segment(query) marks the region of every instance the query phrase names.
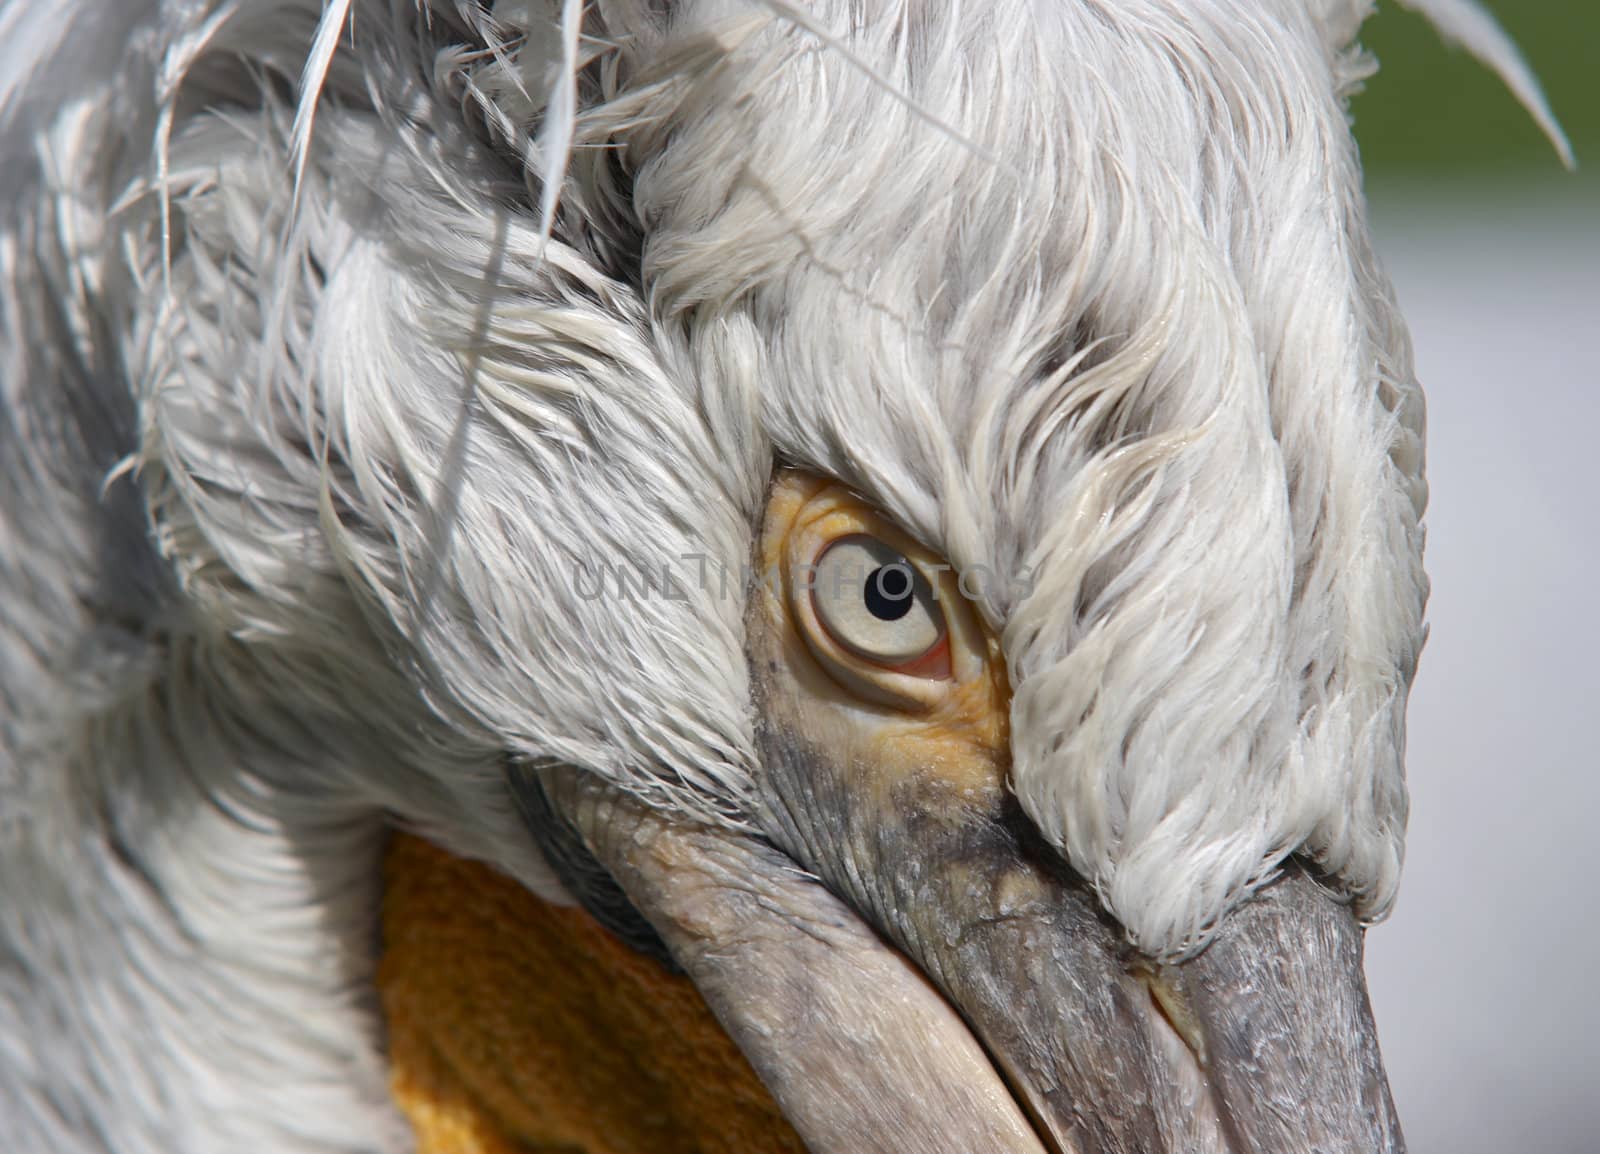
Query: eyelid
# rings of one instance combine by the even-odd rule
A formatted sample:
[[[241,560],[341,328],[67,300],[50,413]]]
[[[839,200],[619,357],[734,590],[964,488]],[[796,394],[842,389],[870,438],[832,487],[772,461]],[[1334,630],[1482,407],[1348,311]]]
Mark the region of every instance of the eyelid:
[[[942,628],[938,642],[920,656],[900,665],[889,667],[895,672],[934,681],[948,681],[953,677],[950,631],[948,626]]]

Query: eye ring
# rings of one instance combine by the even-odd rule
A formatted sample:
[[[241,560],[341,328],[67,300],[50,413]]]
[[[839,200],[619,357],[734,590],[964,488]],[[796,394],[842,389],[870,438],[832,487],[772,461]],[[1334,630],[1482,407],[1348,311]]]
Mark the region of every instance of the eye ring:
[[[850,655],[880,667],[935,679],[949,677],[948,662],[929,661],[941,651],[948,652],[948,625],[933,584],[917,566],[892,545],[870,534],[857,532],[835,538],[825,544],[810,567],[809,590],[813,614],[828,638]]]

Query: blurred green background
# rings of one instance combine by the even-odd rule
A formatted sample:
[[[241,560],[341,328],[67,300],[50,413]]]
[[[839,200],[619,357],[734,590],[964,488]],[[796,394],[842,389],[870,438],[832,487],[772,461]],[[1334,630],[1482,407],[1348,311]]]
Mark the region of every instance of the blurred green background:
[[[1465,183],[1547,180],[1600,193],[1600,61],[1600,4],[1592,0],[1492,0],[1487,4],[1521,48],[1545,88],[1555,114],[1570,136],[1583,178],[1563,182],[1560,163],[1531,120],[1497,79],[1459,48],[1446,47],[1425,20],[1389,0],[1381,0],[1378,12],[1364,27],[1361,40],[1380,60],[1380,70],[1354,102],[1356,130],[1369,178],[1376,183],[1448,180]]]

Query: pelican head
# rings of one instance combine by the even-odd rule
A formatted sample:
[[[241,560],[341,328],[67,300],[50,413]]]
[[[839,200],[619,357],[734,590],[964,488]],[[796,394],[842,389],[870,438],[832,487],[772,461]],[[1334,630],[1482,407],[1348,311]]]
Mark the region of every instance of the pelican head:
[[[1402,862],[1404,706],[1423,636],[1423,411],[1403,324],[1371,248],[1345,101],[1365,73],[1358,0],[1185,3],[646,0],[92,2],[1,6],[1,267],[0,858],[0,1127],[36,1151],[403,1151],[410,1143],[374,982],[451,915],[449,900],[386,930],[384,854],[395,830],[617,940],[643,983],[688,982],[786,1120],[771,1149],[1067,1153],[1402,1150],[1361,971],[1364,926],[1390,910]],[[462,1005],[515,1006],[569,967],[551,960],[481,982]],[[1533,92],[1514,55],[1468,4],[1434,3],[1513,77]],[[437,1149],[498,1150],[517,1143],[514,1094],[479,1112],[500,1128]],[[450,1103],[412,1081],[402,1104],[419,1130]],[[416,1029],[439,987],[395,976]],[[445,1056],[480,1073],[503,1051],[468,1047]],[[596,1042],[565,1060],[605,1067]]]

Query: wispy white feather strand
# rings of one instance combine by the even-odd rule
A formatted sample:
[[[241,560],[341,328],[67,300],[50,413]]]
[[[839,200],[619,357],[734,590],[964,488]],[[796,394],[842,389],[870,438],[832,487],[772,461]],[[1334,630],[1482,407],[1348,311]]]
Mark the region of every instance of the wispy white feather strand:
[[[803,30],[856,69],[923,121],[987,161],[1016,175],[1015,169],[1006,161],[990,152],[905,92],[903,88],[853,50],[846,39],[833,32],[802,5],[790,0],[761,0],[767,7]],[[959,0],[951,0],[953,21],[961,20]]]
[[[294,175],[294,204],[298,203],[316,115],[324,84],[350,11],[352,0],[325,0],[324,10],[308,54],[301,79],[299,98],[292,128],[292,160]]]
[[[577,111],[577,71],[583,0],[562,0],[558,31],[560,47],[560,66],[551,86],[537,138],[538,160],[538,175],[541,182],[539,217],[541,236],[548,240],[551,233],[570,154]]]
[[[1516,44],[1492,14],[1478,0],[1399,0],[1401,5],[1427,18],[1447,41],[1458,44],[1496,74],[1539,126],[1567,168],[1576,168],[1576,160],[1568,138],[1550,107],[1541,85]]]

